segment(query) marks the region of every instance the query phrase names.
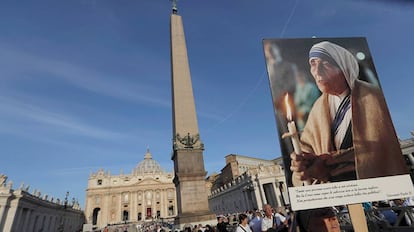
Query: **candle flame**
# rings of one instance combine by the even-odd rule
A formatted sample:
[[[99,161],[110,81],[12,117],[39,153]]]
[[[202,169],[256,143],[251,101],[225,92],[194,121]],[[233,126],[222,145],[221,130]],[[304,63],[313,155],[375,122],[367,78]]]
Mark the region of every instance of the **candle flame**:
[[[292,114],[291,109],[289,103],[289,95],[288,92],[285,96],[285,102],[287,113],[287,117],[288,121],[292,121]]]

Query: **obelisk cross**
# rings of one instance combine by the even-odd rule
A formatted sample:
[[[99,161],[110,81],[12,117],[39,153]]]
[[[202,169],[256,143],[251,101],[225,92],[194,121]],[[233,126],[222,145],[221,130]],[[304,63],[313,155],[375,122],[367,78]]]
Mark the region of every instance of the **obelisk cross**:
[[[178,11],[177,6],[177,0],[171,0],[172,2],[172,10],[173,14],[177,14]]]

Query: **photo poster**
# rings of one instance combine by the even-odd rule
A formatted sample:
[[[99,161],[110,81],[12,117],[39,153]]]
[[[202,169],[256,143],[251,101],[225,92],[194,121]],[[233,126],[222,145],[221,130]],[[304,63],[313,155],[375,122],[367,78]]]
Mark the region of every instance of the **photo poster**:
[[[299,210],[408,197],[414,195],[413,185],[401,151],[399,143],[374,65],[367,41],[364,37],[353,37],[351,38],[311,38],[289,39],[263,39],[263,46],[276,122],[291,206],[293,210]],[[299,146],[302,151],[312,154],[306,158],[305,172],[309,179],[299,183],[292,177],[291,164],[291,154],[295,150],[291,139],[295,136],[289,135],[288,124],[293,121],[296,129]],[[312,56],[318,58],[313,61],[315,74],[318,78],[335,75],[335,69],[340,71],[342,80],[347,74],[346,83],[348,94],[344,91],[336,104],[329,106],[331,100],[327,93],[336,87],[325,80],[316,81],[311,71],[310,50],[315,45]],[[349,95],[349,112],[342,116],[338,113],[331,112],[333,108],[339,109],[340,101]],[[332,133],[334,121],[339,129]],[[288,104],[291,114],[291,120],[288,119]],[[339,133],[339,138],[331,135]]]

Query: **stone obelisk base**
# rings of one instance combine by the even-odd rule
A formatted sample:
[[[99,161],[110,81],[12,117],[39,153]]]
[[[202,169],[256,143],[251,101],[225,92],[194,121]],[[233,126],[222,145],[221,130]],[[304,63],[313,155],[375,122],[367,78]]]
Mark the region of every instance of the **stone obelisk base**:
[[[216,225],[217,223],[216,215],[209,210],[208,200],[208,196],[205,179],[206,173],[204,167],[203,157],[201,149],[191,149],[187,150],[183,150],[175,151],[173,158],[176,169],[174,180],[176,186],[178,209],[178,214],[175,220],[176,229],[184,230],[185,227],[201,224],[204,226],[207,224],[212,225]]]

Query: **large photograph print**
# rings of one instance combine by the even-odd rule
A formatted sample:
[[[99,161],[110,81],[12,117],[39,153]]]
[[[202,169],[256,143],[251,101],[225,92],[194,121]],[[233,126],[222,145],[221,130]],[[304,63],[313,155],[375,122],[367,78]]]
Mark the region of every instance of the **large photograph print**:
[[[366,38],[320,38],[298,39],[264,39],[263,45],[281,149],[285,167],[288,187],[299,187],[294,193],[289,189],[292,206],[301,209],[313,207],[301,204],[305,201],[312,206],[312,202],[320,206],[320,199],[345,204],[353,202],[364,201],[365,198],[350,199],[351,195],[370,197],[391,198],[392,193],[385,193],[381,186],[389,179],[378,179],[378,177],[400,176],[411,184],[407,187],[412,190],[412,183],[407,174],[407,169],[376,72]],[[360,182],[360,180],[375,178],[378,182]],[[356,181],[343,185],[334,185],[345,181]],[[311,191],[318,192],[319,196],[313,196]],[[406,186],[402,186],[401,191],[405,190]],[[322,184],[329,187],[321,188]]]

